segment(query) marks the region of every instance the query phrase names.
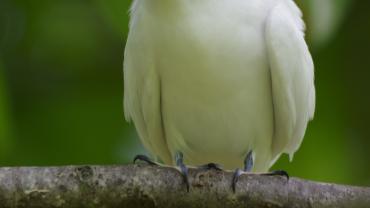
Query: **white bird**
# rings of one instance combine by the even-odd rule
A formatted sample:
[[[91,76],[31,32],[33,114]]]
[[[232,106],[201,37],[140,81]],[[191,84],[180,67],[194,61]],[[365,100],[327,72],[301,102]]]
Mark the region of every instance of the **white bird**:
[[[134,0],[131,10],[130,30],[127,41],[124,60],[124,103],[126,119],[134,122],[140,138],[147,150],[166,164],[184,164],[197,165],[213,162],[221,164],[229,170],[245,165],[245,170],[256,172],[266,172],[283,153],[288,153],[292,159],[303,139],[307,124],[313,117],[315,105],[314,70],[312,59],[304,38],[304,24],[300,10],[292,0]],[[173,156],[179,153],[176,161]]]

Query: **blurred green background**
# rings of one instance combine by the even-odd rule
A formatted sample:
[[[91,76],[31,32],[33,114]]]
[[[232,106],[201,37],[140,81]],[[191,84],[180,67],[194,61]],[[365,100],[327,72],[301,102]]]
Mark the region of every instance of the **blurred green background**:
[[[146,153],[137,138],[134,128],[124,121],[122,103],[123,92],[122,73],[123,52],[127,33],[129,1],[123,0],[92,0],[88,1],[76,0],[50,1],[0,0],[0,166],[62,165],[73,164],[121,164],[130,162],[135,153]],[[307,37],[316,65],[317,108],[315,120],[311,122],[304,141],[293,162],[289,164],[287,155],[281,158],[273,169],[284,169],[294,176],[323,181],[370,186],[370,67],[370,1],[356,0],[296,0],[304,11],[308,29]]]

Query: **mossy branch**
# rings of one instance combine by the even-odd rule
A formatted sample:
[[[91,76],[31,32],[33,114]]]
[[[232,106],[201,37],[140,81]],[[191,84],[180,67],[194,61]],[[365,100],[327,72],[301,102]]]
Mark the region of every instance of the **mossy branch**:
[[[231,187],[232,173],[212,170],[207,171],[193,169],[189,170],[191,187],[189,194],[186,190],[182,177],[178,171],[173,168],[159,167],[144,165],[128,165],[126,166],[77,166],[55,167],[26,167],[0,168],[0,207],[80,207],[160,207],[228,207],[232,208],[237,207],[285,207],[320,208],[333,207],[337,208],[360,207],[370,207],[370,188],[364,188],[314,182],[293,178],[288,181],[282,176],[243,175],[238,183],[236,193],[232,192]]]

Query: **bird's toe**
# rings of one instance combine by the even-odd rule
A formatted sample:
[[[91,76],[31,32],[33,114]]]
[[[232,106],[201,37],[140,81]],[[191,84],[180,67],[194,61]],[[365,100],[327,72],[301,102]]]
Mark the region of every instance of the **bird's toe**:
[[[157,166],[158,164],[154,162],[148,157],[144,155],[136,155],[133,161],[134,165],[137,161],[141,161],[145,162],[150,165],[155,165]]]

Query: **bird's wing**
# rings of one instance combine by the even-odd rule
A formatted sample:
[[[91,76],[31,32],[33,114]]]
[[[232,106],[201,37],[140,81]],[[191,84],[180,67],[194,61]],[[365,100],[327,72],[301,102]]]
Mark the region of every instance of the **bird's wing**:
[[[131,30],[126,45],[124,63],[124,108],[126,120],[134,122],[137,131],[142,142],[146,149],[156,157],[159,157],[165,164],[172,164],[171,156],[164,136],[161,109],[161,88],[160,79],[156,70],[154,62],[151,60],[151,56],[147,50],[143,50],[142,48],[146,43],[141,40],[139,41],[140,34],[135,32],[135,25],[131,24]]]
[[[272,144],[272,155],[275,161],[279,157],[281,153],[288,153],[291,159],[303,140],[304,135],[308,122],[313,118],[315,105],[314,68],[312,59],[304,38],[304,23],[301,17],[301,12],[292,0],[282,0],[274,8],[271,12],[266,23],[266,41],[271,73],[273,103],[274,113],[274,136]]]

